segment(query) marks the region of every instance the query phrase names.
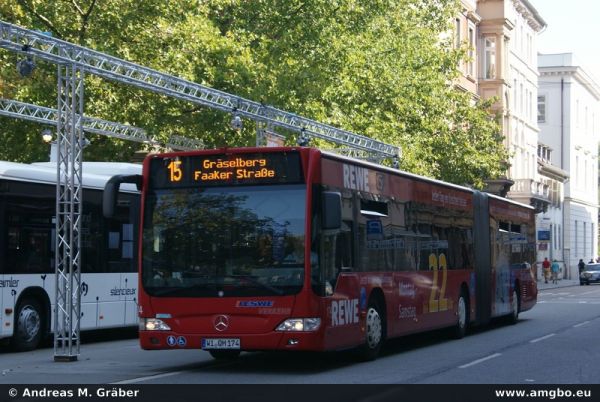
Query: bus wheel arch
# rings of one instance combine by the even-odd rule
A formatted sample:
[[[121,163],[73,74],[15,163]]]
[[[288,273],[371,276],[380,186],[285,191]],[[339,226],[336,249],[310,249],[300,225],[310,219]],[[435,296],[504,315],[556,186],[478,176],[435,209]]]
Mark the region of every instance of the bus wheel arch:
[[[14,331],[11,340],[11,345],[14,350],[19,351],[27,351],[36,349],[49,332],[50,326],[50,301],[45,291],[40,288],[28,288],[23,291],[15,305],[13,325]]]
[[[376,288],[371,293],[368,300],[365,322],[365,343],[359,347],[358,351],[360,359],[364,361],[370,361],[375,359],[378,355],[382,345],[387,335],[387,328],[386,311],[385,298],[383,292],[380,288]]]

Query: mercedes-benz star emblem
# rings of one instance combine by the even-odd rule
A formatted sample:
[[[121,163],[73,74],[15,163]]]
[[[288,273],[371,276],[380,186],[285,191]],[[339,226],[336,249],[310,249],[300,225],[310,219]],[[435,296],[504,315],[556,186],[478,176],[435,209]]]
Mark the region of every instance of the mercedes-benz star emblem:
[[[228,328],[229,324],[229,318],[224,315],[220,315],[215,318],[214,322],[214,326],[216,330],[221,332],[226,330]]]

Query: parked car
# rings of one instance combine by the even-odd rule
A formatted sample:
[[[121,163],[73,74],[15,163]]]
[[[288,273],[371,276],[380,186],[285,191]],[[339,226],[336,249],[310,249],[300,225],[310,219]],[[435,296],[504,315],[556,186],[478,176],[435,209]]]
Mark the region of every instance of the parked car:
[[[580,285],[588,285],[595,282],[597,283],[600,282],[600,263],[596,263],[592,264],[587,264],[584,269],[580,274]]]

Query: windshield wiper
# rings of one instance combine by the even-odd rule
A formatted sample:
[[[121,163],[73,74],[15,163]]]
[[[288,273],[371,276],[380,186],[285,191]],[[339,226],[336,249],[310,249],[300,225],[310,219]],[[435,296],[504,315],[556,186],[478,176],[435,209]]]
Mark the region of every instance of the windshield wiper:
[[[262,282],[257,279],[260,278],[255,276],[249,275],[226,275],[226,277],[235,279],[239,279],[246,280],[254,285],[256,285],[262,288],[269,290],[274,293],[278,295],[283,295],[284,291],[278,288],[272,286],[268,284]]]
[[[199,291],[215,292],[216,284],[197,284],[192,286],[162,286],[155,288],[151,291],[153,296],[167,296],[165,295],[174,296],[179,295],[182,293],[196,292]],[[195,295],[187,294],[183,296],[185,297],[197,296]]]

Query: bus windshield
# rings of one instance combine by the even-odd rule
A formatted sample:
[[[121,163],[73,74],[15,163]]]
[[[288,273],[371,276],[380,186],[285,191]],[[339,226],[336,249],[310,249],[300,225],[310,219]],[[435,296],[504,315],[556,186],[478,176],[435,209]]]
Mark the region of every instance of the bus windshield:
[[[142,284],[149,295],[171,297],[209,297],[286,295],[298,293],[302,287],[304,274],[305,214],[306,185],[286,185],[157,189],[146,194],[143,234],[143,245]]]

